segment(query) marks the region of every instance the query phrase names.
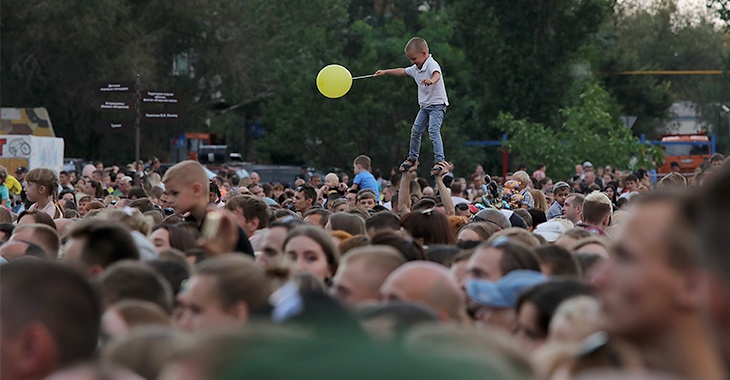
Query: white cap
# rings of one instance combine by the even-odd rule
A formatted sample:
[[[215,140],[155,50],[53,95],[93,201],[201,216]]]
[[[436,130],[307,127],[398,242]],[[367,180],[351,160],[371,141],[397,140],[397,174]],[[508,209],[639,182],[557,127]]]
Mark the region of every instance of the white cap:
[[[556,241],[561,235],[567,231],[566,227],[561,223],[557,221],[552,220],[539,224],[533,232],[538,235],[544,237],[548,242],[552,243]]]

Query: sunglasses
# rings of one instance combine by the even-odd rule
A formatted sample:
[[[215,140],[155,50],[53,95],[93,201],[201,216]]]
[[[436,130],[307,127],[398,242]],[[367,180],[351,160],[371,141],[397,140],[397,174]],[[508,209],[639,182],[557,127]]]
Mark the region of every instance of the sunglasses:
[[[495,222],[481,217],[476,214],[470,219],[470,222],[485,222],[490,223],[498,227],[499,230],[503,229],[502,228],[499,224]]]
[[[455,208],[462,211],[466,211],[469,210],[469,204],[465,203],[460,203],[455,206]]]
[[[510,241],[508,237],[506,236],[500,236],[492,241],[489,245],[491,247],[497,248],[501,248],[507,245]]]
[[[585,339],[581,344],[578,355],[581,359],[585,360],[602,356],[612,363],[615,367],[620,368],[624,364],[620,354],[616,348],[611,342],[608,336],[605,332],[597,332]]]

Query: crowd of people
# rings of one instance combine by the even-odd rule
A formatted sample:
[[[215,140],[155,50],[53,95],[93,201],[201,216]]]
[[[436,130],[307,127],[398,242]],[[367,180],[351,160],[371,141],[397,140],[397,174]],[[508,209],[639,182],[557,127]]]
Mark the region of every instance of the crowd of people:
[[[284,378],[568,379],[648,378],[726,379],[730,371],[730,161],[717,153],[692,177],[675,172],[659,177],[649,170],[631,172],[583,162],[570,178],[551,178],[544,164],[531,174],[524,168],[504,177],[490,176],[479,165],[470,176],[456,177],[452,164],[438,161],[434,177],[418,178],[418,164],[393,169],[388,179],[372,171],[370,158],[362,154],[353,160],[352,181],[347,173],[303,176],[290,184],[264,183],[256,172],[243,179],[225,170],[211,180],[201,163],[184,160],[161,173],[158,159],[137,167],[90,165],[80,172],[18,167],[14,176],[0,166],[0,379],[191,379]]]

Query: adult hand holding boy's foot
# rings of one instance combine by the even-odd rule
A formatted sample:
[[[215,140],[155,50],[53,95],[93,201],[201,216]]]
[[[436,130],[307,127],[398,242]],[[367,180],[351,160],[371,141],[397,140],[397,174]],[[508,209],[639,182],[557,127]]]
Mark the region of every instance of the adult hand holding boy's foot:
[[[209,211],[202,229],[202,235],[197,242],[198,246],[206,251],[211,256],[220,255],[235,252],[239,237],[238,230],[238,226],[235,220],[235,214],[225,209],[217,209]]]
[[[416,158],[410,157],[404,161],[400,166],[400,171],[403,172],[411,172],[416,170],[418,166],[418,161]]]
[[[440,161],[442,162],[437,162],[431,170],[431,172],[430,172],[432,176],[436,176],[442,173],[444,175],[449,172],[451,166],[448,162],[444,161]]]
[[[437,179],[441,179],[452,170],[453,166],[449,163],[445,161],[435,163],[434,167],[431,172]],[[436,168],[440,168],[440,170],[438,173],[434,174],[433,173]]]

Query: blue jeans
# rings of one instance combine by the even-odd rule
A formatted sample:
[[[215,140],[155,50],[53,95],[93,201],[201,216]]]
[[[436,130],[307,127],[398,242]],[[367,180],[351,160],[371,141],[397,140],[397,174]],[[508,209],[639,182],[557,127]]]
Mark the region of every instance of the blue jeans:
[[[441,125],[447,108],[443,103],[439,105],[433,105],[420,108],[413,125],[411,133],[409,149],[409,158],[414,158],[418,160],[422,136],[426,129],[428,129],[429,136],[433,144],[434,156],[436,162],[445,161],[445,156],[442,139],[440,132]]]

